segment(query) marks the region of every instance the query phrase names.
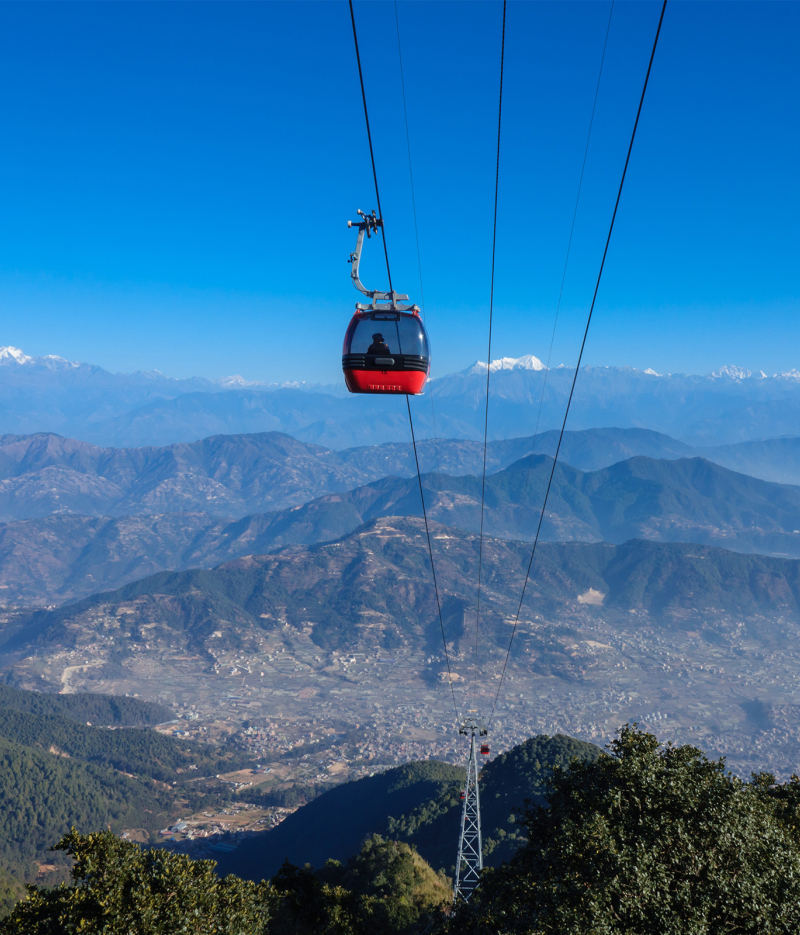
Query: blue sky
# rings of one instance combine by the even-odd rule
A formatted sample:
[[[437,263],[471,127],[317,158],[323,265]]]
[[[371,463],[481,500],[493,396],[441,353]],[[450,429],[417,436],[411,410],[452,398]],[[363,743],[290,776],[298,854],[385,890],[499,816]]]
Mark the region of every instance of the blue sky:
[[[157,368],[175,376],[241,374],[250,379],[337,380],[342,337],[356,298],[345,262],[355,240],[345,221],[375,206],[347,4],[343,2],[0,4],[0,311],[1,343],[98,363],[114,371]],[[667,13],[585,361],[701,373],[728,362],[772,372],[800,365],[797,331],[800,194],[797,167],[800,98],[795,60],[800,4],[672,2]],[[434,353],[434,372],[453,372],[486,355],[501,3],[398,3],[426,310]],[[498,228],[494,355],[547,354],[610,5],[599,2],[509,3]],[[615,4],[552,363],[574,362],[661,4],[642,1]],[[361,0],[356,9],[395,287],[420,298],[393,3]],[[378,245],[372,241],[362,267],[366,283],[386,286]]]

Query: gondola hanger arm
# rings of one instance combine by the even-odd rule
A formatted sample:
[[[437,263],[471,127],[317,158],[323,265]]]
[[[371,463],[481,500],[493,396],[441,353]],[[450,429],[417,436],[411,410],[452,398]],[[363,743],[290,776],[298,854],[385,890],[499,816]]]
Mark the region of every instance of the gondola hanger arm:
[[[408,300],[409,296],[392,291],[388,292],[367,289],[362,283],[359,276],[359,268],[365,233],[368,239],[372,234],[383,228],[383,219],[377,217],[374,209],[371,214],[366,214],[359,208],[357,212],[360,217],[361,221],[348,221],[348,227],[356,227],[358,231],[356,250],[350,254],[349,261],[351,265],[351,278],[356,289],[372,300],[369,305],[357,303],[356,308],[363,311],[387,310],[392,311],[418,311],[418,306],[414,304],[399,304],[403,301]]]

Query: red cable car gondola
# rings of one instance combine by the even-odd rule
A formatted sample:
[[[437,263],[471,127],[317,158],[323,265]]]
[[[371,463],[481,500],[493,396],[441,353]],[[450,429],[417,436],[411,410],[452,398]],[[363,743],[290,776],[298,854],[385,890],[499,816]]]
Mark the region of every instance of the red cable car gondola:
[[[490,748],[488,744],[485,743],[480,745],[480,754],[484,755],[488,755],[490,752]]]
[[[353,393],[382,393],[415,395],[421,393],[429,374],[430,356],[427,334],[416,305],[400,304],[399,300],[407,300],[408,296],[391,291],[387,293],[367,290],[360,281],[358,271],[365,232],[368,238],[384,224],[373,212],[371,216],[359,211],[362,222],[348,222],[348,226],[357,226],[359,230],[356,249],[351,255],[351,277],[356,288],[372,300],[370,305],[356,303],[356,311],[348,327],[343,344],[342,366],[348,390]]]

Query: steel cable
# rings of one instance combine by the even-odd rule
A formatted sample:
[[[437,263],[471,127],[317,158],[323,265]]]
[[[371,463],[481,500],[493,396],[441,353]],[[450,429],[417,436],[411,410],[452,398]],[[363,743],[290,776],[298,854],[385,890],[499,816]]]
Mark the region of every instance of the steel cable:
[[[646,73],[634,124],[605,245],[588,315],[557,446],[546,489],[541,512],[521,594],[501,675],[489,720],[491,724],[505,677],[511,649],[518,624],[533,561],[540,534],[547,503],[571,405],[595,305],[627,172],[657,46],[668,0],[663,0],[662,8]]]
[[[364,81],[359,49],[353,4],[353,0],[349,0],[349,5],[359,76],[369,148],[379,217],[381,221],[381,232],[390,291],[393,292],[392,282],[382,209],[380,199],[373,145],[372,141]]]
[[[577,192],[560,286],[543,381],[531,447],[531,460],[528,465],[520,501],[520,510],[517,528],[517,537],[521,537],[522,519],[532,468],[532,458],[535,453],[544,398],[547,386],[557,325],[571,250],[587,160],[603,69],[615,0],[612,0],[608,19],[600,65],[596,86]]]
[[[489,319],[489,326],[487,358],[486,393],[481,498],[479,549],[475,643],[475,658],[472,685],[477,681],[479,646],[480,604],[482,581],[482,554],[485,504],[485,491],[488,427],[493,309],[496,257],[497,212],[498,204],[503,85],[504,69],[504,53],[507,0],[504,0],[503,5],[498,113],[496,164],[494,202]]]
[[[432,549],[431,539],[426,510],[413,422],[408,395],[406,395],[407,408],[417,475],[420,493],[435,596],[451,693],[456,721],[460,720],[457,703],[455,697],[454,686],[447,645]],[[351,19],[364,111],[379,217],[383,220],[375,160],[369,121],[363,74],[359,50],[353,4],[353,0],[349,0]],[[393,292],[388,253],[385,235],[385,227],[381,227],[385,257],[391,292]],[[416,209],[415,211],[415,230],[416,228]],[[410,147],[409,149],[409,166],[410,164]]]
[[[457,723],[460,719],[455,696],[452,674],[446,640],[437,581],[432,551],[432,547],[419,465],[415,436],[408,395],[406,395],[407,406],[419,487],[422,504],[424,522],[426,534],[436,601],[444,649],[449,681],[456,719]]]
[[[416,204],[413,173],[406,96],[400,34],[398,9],[397,0],[394,0],[398,53],[405,126],[411,195],[419,279],[423,321],[427,324],[420,250]],[[441,472],[433,395],[433,388],[428,385],[432,415],[434,450],[437,467],[437,477],[440,478]]]

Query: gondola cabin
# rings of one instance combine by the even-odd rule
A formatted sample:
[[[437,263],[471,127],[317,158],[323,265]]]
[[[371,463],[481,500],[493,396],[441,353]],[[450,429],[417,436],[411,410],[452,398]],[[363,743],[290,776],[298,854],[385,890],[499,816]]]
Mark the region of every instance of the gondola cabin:
[[[429,346],[426,332],[418,311],[358,310],[351,320],[344,339],[342,355],[342,365],[347,389],[353,393],[381,393],[414,395],[421,394],[429,373]]]
[[[466,799],[466,792],[462,790],[460,793],[460,800],[463,801]]]
[[[483,755],[489,755],[490,751],[490,748],[488,744],[481,744],[480,749],[480,754]]]
[[[352,281],[356,289],[370,299],[370,304],[358,304],[345,334],[342,353],[342,366],[346,384],[349,392],[363,394],[395,394],[414,395],[421,394],[430,370],[430,355],[428,337],[417,306],[405,303],[409,296],[394,291],[391,284],[388,292],[367,289],[359,279],[359,267],[364,238],[383,230],[383,220],[373,213],[369,216],[359,209],[358,214],[361,220],[354,222],[348,221],[348,226],[358,228],[356,248],[350,256]]]

